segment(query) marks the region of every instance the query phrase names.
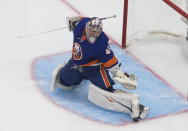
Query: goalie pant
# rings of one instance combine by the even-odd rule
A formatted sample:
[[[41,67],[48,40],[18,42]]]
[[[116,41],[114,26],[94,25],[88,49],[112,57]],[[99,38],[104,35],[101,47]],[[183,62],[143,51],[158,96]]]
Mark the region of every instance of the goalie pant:
[[[79,85],[82,81],[82,80],[86,79],[90,81],[92,83],[98,87],[107,91],[113,92],[111,91],[115,90],[113,88],[113,86],[115,83],[112,79],[110,75],[109,76],[109,71],[105,69],[102,65],[99,64],[94,66],[81,67],[74,64],[71,58],[68,63],[60,70],[60,83],[66,86],[72,86]]]

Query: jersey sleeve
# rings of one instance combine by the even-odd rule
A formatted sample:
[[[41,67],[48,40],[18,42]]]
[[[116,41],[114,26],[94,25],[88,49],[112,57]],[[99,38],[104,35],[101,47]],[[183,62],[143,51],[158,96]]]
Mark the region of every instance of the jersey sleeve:
[[[81,19],[74,29],[73,32],[74,38],[74,42],[81,39],[86,25],[86,23],[91,19],[86,17],[82,19]]]
[[[108,43],[108,39],[106,42],[105,40],[105,43],[101,48],[100,52],[97,59],[99,59],[102,64],[105,68],[109,69],[116,65],[117,63],[118,65],[118,60],[111,49]]]

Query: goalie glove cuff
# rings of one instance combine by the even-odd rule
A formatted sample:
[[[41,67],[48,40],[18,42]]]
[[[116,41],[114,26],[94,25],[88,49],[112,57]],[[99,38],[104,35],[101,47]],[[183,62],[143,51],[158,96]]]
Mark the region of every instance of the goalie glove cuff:
[[[132,74],[130,75],[126,73],[123,73],[120,69],[119,65],[115,65],[115,66],[109,69],[110,72],[113,76],[114,81],[116,81],[118,83],[122,84],[124,88],[125,87],[127,89],[132,90],[136,89],[137,83],[135,76]]]
[[[117,75],[117,73],[120,69],[119,65],[117,64],[111,68],[108,69],[110,73],[111,73],[113,77]]]
[[[79,16],[74,16],[76,17],[66,17],[66,21],[68,26],[69,31],[73,31],[76,26],[83,17]]]

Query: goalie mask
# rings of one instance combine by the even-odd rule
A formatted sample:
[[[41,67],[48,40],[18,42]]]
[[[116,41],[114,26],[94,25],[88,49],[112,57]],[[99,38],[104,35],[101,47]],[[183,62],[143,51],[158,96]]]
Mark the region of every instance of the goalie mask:
[[[101,34],[102,30],[102,24],[101,20],[97,17],[95,17],[91,18],[91,19],[86,25],[86,37],[89,43],[93,44],[93,42],[94,44],[96,40],[99,35]]]

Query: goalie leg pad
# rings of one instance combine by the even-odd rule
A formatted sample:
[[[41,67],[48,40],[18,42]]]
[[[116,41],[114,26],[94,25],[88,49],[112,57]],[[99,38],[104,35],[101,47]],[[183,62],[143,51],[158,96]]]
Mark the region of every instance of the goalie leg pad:
[[[89,86],[89,90],[88,99],[92,102],[100,107],[111,110],[119,112],[122,112],[129,113],[133,119],[134,118],[139,117],[139,98],[138,96],[131,93],[128,93],[124,91],[120,90],[115,90],[115,92],[109,92],[101,89],[92,84]]]
[[[60,72],[62,68],[63,68],[65,64],[60,64],[62,65],[58,65],[54,71],[53,73],[52,80],[51,91],[53,91],[57,88],[60,88],[64,90],[70,90],[74,87],[70,86],[67,86],[63,85],[60,81]]]

